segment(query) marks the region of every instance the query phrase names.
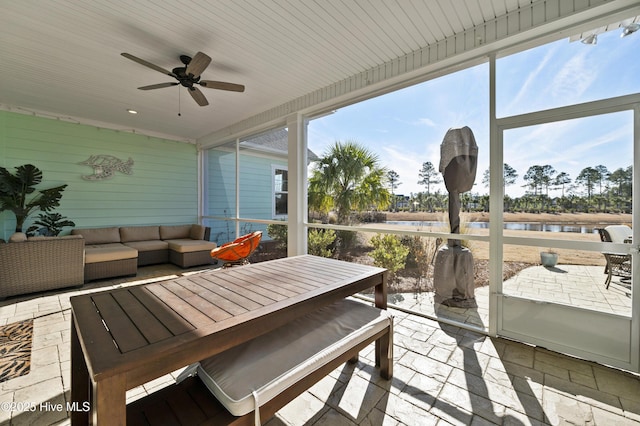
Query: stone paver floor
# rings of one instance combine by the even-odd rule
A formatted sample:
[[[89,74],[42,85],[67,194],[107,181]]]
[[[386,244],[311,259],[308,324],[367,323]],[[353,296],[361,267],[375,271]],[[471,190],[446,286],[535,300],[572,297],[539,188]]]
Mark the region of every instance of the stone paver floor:
[[[527,268],[503,283],[503,294],[540,301],[559,303],[576,307],[591,309],[607,313],[631,316],[631,295],[630,284],[621,282],[619,277],[614,277],[608,289],[604,286],[605,276],[602,266],[562,265],[550,268],[539,265]],[[418,312],[428,317],[453,320],[480,328],[486,328],[489,321],[489,286],[475,289],[477,308],[467,309],[446,307],[434,302],[434,292],[424,292],[419,294],[407,293],[389,296],[389,303],[403,309]]]
[[[640,425],[640,380],[637,375],[564,356],[550,351],[502,339],[497,339],[393,309],[395,315],[394,338],[394,377],[390,382],[380,378],[374,366],[372,345],[364,350],[357,365],[345,364],[285,407],[266,424],[270,426],[291,425],[522,425],[562,424],[581,425]],[[62,292],[39,294],[0,302],[0,325],[34,317],[34,330],[31,372],[27,375],[0,383],[0,425],[69,425],[66,407],[70,390],[70,322],[69,297],[78,293],[143,282],[142,274],[151,280],[185,272],[167,265],[157,268],[143,268],[137,278],[108,281]],[[133,400],[172,382],[173,377],[168,375],[128,392],[128,401]]]

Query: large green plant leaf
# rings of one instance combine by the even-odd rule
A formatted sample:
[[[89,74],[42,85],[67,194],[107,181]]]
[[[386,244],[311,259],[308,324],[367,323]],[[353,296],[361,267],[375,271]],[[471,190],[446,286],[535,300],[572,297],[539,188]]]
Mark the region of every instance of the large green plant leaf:
[[[16,177],[22,186],[23,191],[28,194],[35,192],[35,186],[42,182],[42,178],[43,174],[41,170],[31,164],[28,164],[16,167]]]
[[[56,207],[60,206],[60,200],[62,196],[62,193],[67,186],[66,184],[60,186],[44,190],[40,190],[40,195],[33,199],[28,203],[26,205],[28,209],[38,208],[45,212],[49,211]]]
[[[49,211],[59,206],[62,195],[62,191],[66,188],[66,184],[53,188],[42,190],[37,194],[28,199],[29,194],[33,194],[36,190],[35,186],[41,183],[43,175],[42,171],[33,165],[28,164],[15,167],[15,174],[10,173],[7,169],[0,167],[0,211],[7,210],[12,211],[16,217],[16,230],[21,231],[25,220],[34,210],[39,209],[45,212]]]
[[[4,167],[0,167],[0,197],[9,197],[13,194],[17,192],[15,189],[20,187],[20,183],[18,178],[14,176]]]

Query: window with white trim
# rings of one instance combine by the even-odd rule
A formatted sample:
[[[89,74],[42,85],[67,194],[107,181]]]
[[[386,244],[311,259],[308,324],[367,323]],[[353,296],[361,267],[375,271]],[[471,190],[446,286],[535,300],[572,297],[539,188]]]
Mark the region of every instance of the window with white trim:
[[[273,207],[273,214],[274,218],[281,218],[287,216],[288,190],[288,171],[286,167],[282,166],[274,166],[273,167]]]

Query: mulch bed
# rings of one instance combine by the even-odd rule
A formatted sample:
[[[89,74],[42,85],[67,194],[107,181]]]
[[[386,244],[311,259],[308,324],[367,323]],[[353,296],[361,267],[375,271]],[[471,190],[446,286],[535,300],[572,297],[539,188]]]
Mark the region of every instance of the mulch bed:
[[[419,279],[417,267],[408,263],[405,268],[397,274],[395,282],[388,286],[388,293],[400,293],[425,292],[434,291],[433,282],[433,265],[430,267],[426,277]],[[260,247],[250,258],[250,262],[253,263],[284,257],[286,256],[286,250],[278,245],[275,241],[267,241],[261,243]],[[338,258],[346,261],[370,265],[373,265],[373,260],[368,254],[371,248],[358,245],[347,252],[338,254]],[[489,261],[485,259],[474,260],[474,280],[476,288],[489,285]],[[534,265],[529,263],[521,262],[503,262],[503,281],[512,277],[522,270]]]

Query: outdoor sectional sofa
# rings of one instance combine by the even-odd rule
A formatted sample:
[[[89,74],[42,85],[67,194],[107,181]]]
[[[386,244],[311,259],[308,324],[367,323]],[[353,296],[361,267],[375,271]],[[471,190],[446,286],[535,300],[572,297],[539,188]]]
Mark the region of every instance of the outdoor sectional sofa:
[[[22,233],[22,238],[6,243],[0,241],[0,300],[12,296],[82,285],[84,281],[83,261],[84,241],[82,237],[78,236],[50,237],[27,237]]]
[[[192,225],[147,226],[112,227],[100,228],[83,228],[71,230],[72,235],[80,235],[84,238],[85,246],[84,279],[87,281],[125,275],[136,275],[138,266],[171,262],[184,268],[214,263],[210,253],[217,245],[209,240],[210,228],[194,224]]]

